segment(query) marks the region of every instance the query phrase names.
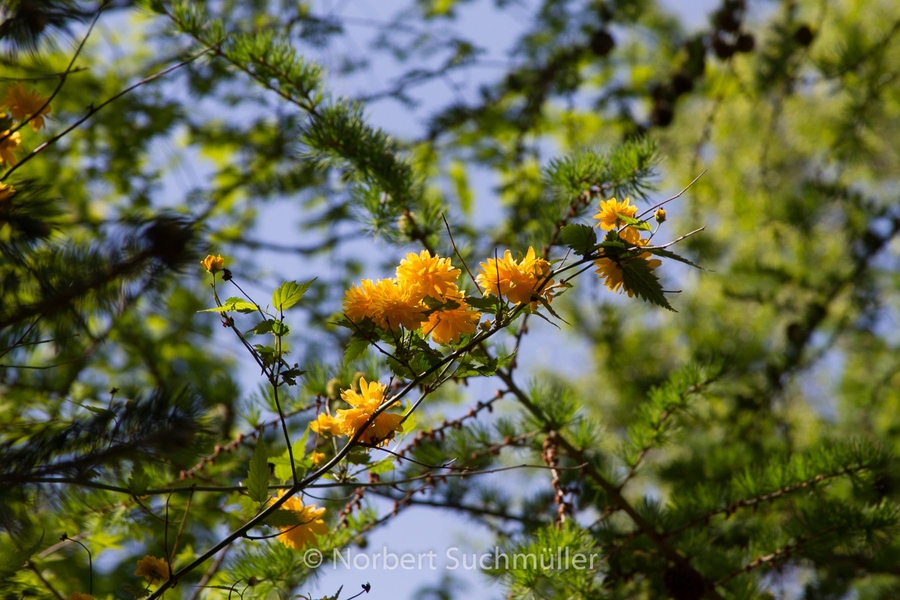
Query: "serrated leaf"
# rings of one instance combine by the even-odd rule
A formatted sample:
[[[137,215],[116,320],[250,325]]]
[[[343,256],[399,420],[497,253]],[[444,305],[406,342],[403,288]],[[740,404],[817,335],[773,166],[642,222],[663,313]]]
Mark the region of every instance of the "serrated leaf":
[[[646,221],[645,221],[631,217],[617,213],[619,219],[626,224],[631,226],[636,229],[641,230],[648,231],[652,231],[652,226]]]
[[[302,376],[307,371],[299,369],[296,363],[294,367],[281,372],[280,374],[284,382],[291,386],[296,385],[296,378]]]
[[[271,330],[274,335],[278,337],[283,337],[287,335],[290,331],[288,326],[282,321],[275,320],[272,324]]]
[[[560,238],[563,244],[564,244],[578,254],[583,256],[589,254],[596,245],[597,241],[596,233],[593,228],[582,224],[571,224],[563,227],[560,231]]]
[[[261,434],[258,437],[257,445],[251,458],[248,475],[245,486],[251,499],[259,503],[265,502],[269,498],[268,488],[269,480],[268,457],[265,443]]]
[[[469,296],[464,299],[468,305],[481,311],[486,313],[495,314],[498,306],[498,299],[493,296],[476,297]]]
[[[135,464],[131,474],[127,482],[127,487],[131,493],[137,496],[143,495],[146,490],[148,489],[150,481],[149,477],[140,464]]]
[[[287,481],[292,480],[293,476],[290,460],[290,455],[286,449],[282,454],[268,459],[274,466],[274,476],[281,481]],[[292,444],[291,448],[295,461],[295,469],[302,470],[311,466],[311,461],[308,457],[304,456],[307,442],[310,432],[307,427],[302,438]]]
[[[459,302],[451,299],[442,302],[429,296],[425,296],[423,299],[424,303],[430,311],[439,310],[453,310],[459,308],[460,306]]]
[[[599,248],[619,250],[625,250],[628,246],[623,242],[617,239],[606,239],[605,241],[601,242],[596,246]]]
[[[675,260],[702,270],[706,270],[706,269],[683,257],[673,252],[663,249],[659,249],[645,248],[646,251],[658,256]]]
[[[347,461],[353,464],[360,465],[367,464],[371,461],[371,457],[366,451],[354,450],[349,453],[346,457]]]
[[[394,470],[395,466],[395,462],[392,456],[391,458],[386,458],[379,461],[367,469],[367,472],[370,474],[380,475],[388,472]]]
[[[276,310],[281,311],[288,309],[300,301],[306,292],[315,280],[314,279],[301,283],[294,281],[285,282],[275,289],[272,296],[272,305]]]
[[[352,361],[362,356],[371,344],[368,340],[355,336],[351,337],[351,338],[344,355],[343,365],[345,366],[349,365]]]
[[[258,309],[257,305],[240,298],[232,297],[223,302],[222,306],[215,307],[198,311],[199,312],[213,312],[220,313],[230,311],[234,311],[246,314],[254,312]]]
[[[260,322],[250,330],[249,329],[247,333],[261,334],[270,333],[272,330],[273,319],[268,319]]]
[[[292,527],[302,524],[300,516],[297,512],[280,508],[264,519],[263,523],[268,526],[281,528]]]
[[[653,272],[647,260],[635,258],[631,260],[623,261],[620,265],[623,272],[623,283],[625,288],[644,300],[675,312],[663,294],[662,287],[657,276]]]
[[[543,307],[553,316],[564,323],[570,326],[570,324],[563,319],[551,306],[549,301],[543,297],[537,297],[538,300]],[[537,316],[540,316],[539,312]],[[559,327],[554,324],[554,326]]]

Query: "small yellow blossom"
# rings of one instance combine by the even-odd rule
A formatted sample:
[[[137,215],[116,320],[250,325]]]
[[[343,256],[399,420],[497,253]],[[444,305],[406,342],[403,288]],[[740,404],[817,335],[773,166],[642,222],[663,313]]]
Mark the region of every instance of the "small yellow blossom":
[[[78,592],[74,592],[70,595],[69,600],[94,600],[94,596],[87,594]]]
[[[10,130],[0,132],[0,162],[4,162],[10,166],[15,166],[18,161],[13,152],[18,149],[21,143],[21,136],[19,132],[10,133]]]
[[[533,247],[529,247],[527,254],[521,261],[515,261],[508,249],[502,259],[489,258],[486,262],[480,262],[480,272],[476,277],[476,281],[483,289],[485,295],[505,296],[509,301],[517,304],[530,303],[533,311],[536,307],[535,297],[538,286],[542,286],[540,295],[550,298],[551,294],[549,288],[553,282],[548,279],[550,271],[550,263],[542,258],[537,258]]]
[[[7,107],[15,120],[20,121],[30,118],[30,124],[35,132],[44,127],[44,116],[50,112],[50,107],[47,103],[48,98],[36,92],[27,89],[21,81],[6,90],[6,95],[0,103]]]
[[[396,279],[400,286],[410,289],[414,296],[421,298],[429,296],[442,302],[446,294],[456,289],[456,282],[461,272],[460,269],[452,267],[450,259],[431,255],[429,251],[423,250],[420,254],[408,253],[400,263],[396,271]]]
[[[435,311],[429,317],[428,321],[422,323],[422,335],[431,335],[435,343],[444,344],[449,342],[458,343],[461,335],[474,333],[481,318],[481,312],[473,311],[465,302],[461,293],[457,292],[456,295],[445,297],[449,301],[453,301],[459,305],[455,308]]]
[[[312,457],[311,455],[311,460],[315,466],[319,466],[324,462],[326,458],[326,454],[321,452],[313,452]]]
[[[138,560],[137,565],[138,567],[134,573],[135,576],[142,576],[150,582],[157,580],[161,581],[169,579],[169,565],[166,560],[147,555],[142,559]]]
[[[628,198],[621,202],[617,201],[615,197],[611,199],[600,203],[600,209],[593,219],[599,220],[599,225],[603,230],[608,231],[615,229],[625,224],[625,222],[621,220],[620,215],[633,218],[637,212],[637,206],[630,206],[630,199]]]
[[[339,421],[333,417],[324,413],[320,413],[315,421],[310,422],[309,427],[315,433],[322,435],[335,435],[340,433],[341,429],[341,425]]]
[[[299,550],[308,545],[315,545],[316,536],[327,534],[329,530],[322,517],[327,510],[314,505],[304,506],[302,500],[295,496],[291,496],[280,508],[294,513],[300,523],[278,528],[283,532],[277,536],[279,541],[288,547]]]
[[[360,378],[360,392],[350,389],[341,391],[341,398],[349,403],[354,408],[338,410],[338,419],[341,423],[342,433],[348,436],[353,436],[360,430],[379,407],[383,404],[386,386],[379,382],[368,383],[364,378]],[[402,414],[384,413],[379,415],[365,430],[360,438],[361,442],[371,444],[385,443],[393,438],[395,432],[402,431]]]
[[[207,255],[205,259],[201,261],[201,265],[206,268],[206,270],[214,274],[222,270],[224,267],[225,260],[221,255],[215,256],[211,255]]]
[[[666,212],[663,208],[659,208],[655,211],[654,216],[656,221],[661,224],[661,223],[665,222],[666,218]]]

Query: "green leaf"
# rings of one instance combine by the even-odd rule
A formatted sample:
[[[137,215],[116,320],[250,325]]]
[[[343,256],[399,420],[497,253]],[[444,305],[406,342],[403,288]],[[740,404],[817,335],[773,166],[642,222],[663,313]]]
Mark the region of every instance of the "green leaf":
[[[232,297],[223,302],[222,306],[215,307],[198,311],[199,312],[213,312],[220,313],[230,311],[234,311],[246,314],[254,312],[258,310],[258,306],[241,298],[236,297]]]
[[[638,258],[620,262],[623,273],[623,282],[626,289],[632,292],[642,299],[646,301],[676,312],[668,302],[664,295],[658,278],[654,273],[647,260]]]
[[[278,337],[282,337],[286,336],[289,332],[289,327],[282,321],[276,320],[272,322],[271,329],[273,334]]]
[[[270,346],[262,345],[257,344],[253,346],[263,363],[266,367],[273,365],[275,361],[275,348]]]
[[[253,454],[251,458],[248,475],[246,482],[246,487],[250,498],[259,503],[265,502],[269,498],[268,488],[269,478],[268,459],[267,452],[262,434],[259,434],[257,444]]]
[[[347,461],[352,464],[361,465],[367,464],[371,462],[371,456],[364,450],[352,450],[346,457]]]
[[[274,466],[274,474],[275,478],[283,481],[290,481],[293,477],[290,460],[290,455],[286,449],[282,454],[268,459]],[[302,470],[312,466],[311,459],[305,456],[305,450],[310,431],[307,427],[302,438],[292,444],[291,449],[295,462],[295,469]]]
[[[673,252],[663,249],[645,248],[645,251],[649,252],[657,256],[672,259],[702,270],[706,270],[706,269],[683,257]]]
[[[302,524],[298,513],[287,509],[280,508],[264,519],[263,523],[268,526],[281,528],[290,527]]]
[[[251,329],[246,332],[246,334],[260,334],[271,333],[274,321],[272,318],[267,320],[261,321],[255,326]]]
[[[596,245],[597,241],[596,233],[593,228],[582,224],[571,224],[563,227],[560,231],[560,238],[563,244],[564,244],[578,254],[583,256],[589,254]]]
[[[351,338],[344,355],[343,365],[346,366],[356,359],[363,355],[370,345],[370,341],[355,335],[351,337]]]
[[[284,282],[273,292],[272,303],[276,310],[281,311],[288,309],[300,301],[306,292],[315,280],[313,279],[299,284],[295,281]]]
[[[380,475],[395,469],[395,464],[394,456],[380,460],[367,469],[367,472],[371,474]]]
[[[299,365],[295,363],[294,367],[281,372],[280,374],[284,382],[291,386],[296,385],[296,378],[302,376],[307,371],[299,369]]]
[[[135,464],[130,477],[127,482],[127,487],[131,493],[137,496],[143,495],[149,486],[150,480],[143,468],[140,464]]]
[[[464,299],[468,305],[481,311],[486,313],[495,314],[498,306],[498,299],[493,296],[485,296],[481,297],[473,296],[468,296]]]
[[[570,324],[564,319],[551,307],[550,302],[546,298],[542,297],[537,297],[540,304],[553,316],[557,319],[570,326]],[[546,320],[558,328],[559,328],[556,324],[551,321]],[[540,313],[534,313],[541,317]]]
[[[618,218],[625,223],[639,230],[652,231],[652,225],[646,221],[627,216],[617,213]]]

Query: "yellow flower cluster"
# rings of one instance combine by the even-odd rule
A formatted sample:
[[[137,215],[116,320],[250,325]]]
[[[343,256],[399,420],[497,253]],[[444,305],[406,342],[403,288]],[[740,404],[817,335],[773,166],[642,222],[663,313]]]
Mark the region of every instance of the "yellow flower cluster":
[[[538,296],[543,296],[549,301],[552,297],[551,286],[553,282],[549,277],[551,269],[549,262],[542,258],[537,258],[533,247],[529,247],[525,257],[520,261],[513,260],[510,250],[505,251],[503,258],[490,258],[480,264],[480,272],[476,277],[476,282],[484,289],[484,294],[503,297],[516,304],[530,304],[531,310],[536,310]]]
[[[48,98],[26,88],[23,83],[19,82],[7,89],[5,95],[0,101],[0,105],[5,106],[9,111],[11,118],[4,112],[0,112],[0,122],[5,122],[6,127],[0,127],[0,162],[12,166],[17,165],[17,159],[14,153],[21,144],[21,135],[18,131],[14,131],[9,127],[11,120],[30,123],[34,131],[37,131],[45,126],[44,116],[50,112]]]
[[[602,230],[609,231],[617,229],[619,239],[633,247],[640,247],[649,244],[649,239],[641,239],[640,230],[630,225],[626,224],[622,217],[634,218],[637,213],[637,207],[630,205],[630,198],[620,202],[615,198],[600,203],[600,211],[593,217],[599,221],[598,225]],[[595,261],[596,272],[609,290],[618,293],[625,291],[629,297],[633,297],[634,293],[624,282],[624,273],[620,259],[600,258]],[[623,260],[646,260],[651,270],[661,266],[661,261],[657,259],[650,259],[651,255],[648,251],[635,256],[630,257]],[[665,211],[661,209],[656,214],[657,221],[661,223],[665,218]]]
[[[314,505],[304,506],[302,500],[295,496],[291,496],[280,508],[292,512],[297,516],[298,524],[278,528],[283,532],[278,535],[278,540],[286,546],[301,551],[306,545],[315,545],[316,537],[328,533],[329,529],[322,517],[326,513],[326,508],[320,508]]]
[[[364,427],[366,423],[385,400],[386,385],[379,382],[367,382],[364,378],[360,378],[360,392],[350,389],[341,391],[341,396],[352,408],[338,410],[335,417],[322,413],[310,425],[311,430],[321,435],[336,435],[353,436]],[[373,444],[384,444],[393,438],[395,433],[402,431],[402,414],[384,412],[377,416],[373,422],[366,427],[359,439],[362,443]]]
[[[480,312],[471,310],[456,283],[461,271],[451,265],[450,259],[432,255],[426,249],[418,254],[410,253],[400,262],[394,279],[366,280],[346,291],[343,303],[344,314],[352,322],[357,323],[368,318],[377,326],[385,330],[396,331],[401,327],[411,331],[421,328],[424,335],[431,335],[435,343],[444,344],[450,342],[459,343],[461,335],[474,333],[481,316]],[[446,306],[428,314],[429,309],[425,302],[426,297]]]

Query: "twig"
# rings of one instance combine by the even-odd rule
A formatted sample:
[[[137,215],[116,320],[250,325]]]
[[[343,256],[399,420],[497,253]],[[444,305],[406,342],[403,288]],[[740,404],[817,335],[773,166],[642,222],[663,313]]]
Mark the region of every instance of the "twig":
[[[144,78],[96,106],[91,105],[86,114],[61,132],[41,144],[9,170],[0,178],[0,182],[4,181],[15,171],[43,150],[55,143],[82,124],[98,112],[111,103],[126,95],[135,89],[162,77],[193,62],[205,54],[213,51],[214,47],[205,49],[170,67],[153,75]]]
[[[673,201],[681,196],[701,178],[709,169],[704,169],[701,173],[694,178],[685,188],[675,195],[651,207],[635,217],[640,220],[643,216],[655,211],[655,210],[672,201]]]

